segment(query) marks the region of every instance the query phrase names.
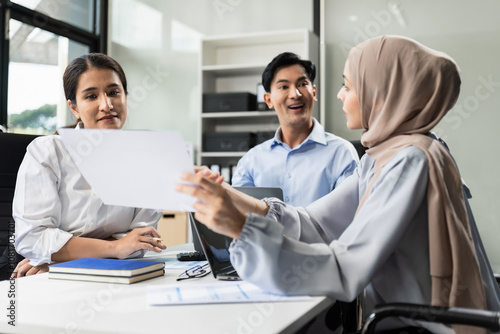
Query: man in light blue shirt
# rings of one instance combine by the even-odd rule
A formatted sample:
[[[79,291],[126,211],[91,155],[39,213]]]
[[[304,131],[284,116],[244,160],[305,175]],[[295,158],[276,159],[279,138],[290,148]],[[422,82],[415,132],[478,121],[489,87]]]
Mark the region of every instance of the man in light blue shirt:
[[[280,187],[283,191],[285,203],[295,206],[305,206],[330,192],[354,171],[359,161],[357,152],[350,142],[332,134],[325,132],[322,126],[312,116],[317,90],[314,84],[315,74],[315,65],[307,60],[302,60],[295,54],[287,52],[276,56],[263,72],[262,83],[266,91],[264,99],[269,108],[276,110],[280,125],[273,138],[262,143],[249,150],[239,161],[232,179],[232,186]]]

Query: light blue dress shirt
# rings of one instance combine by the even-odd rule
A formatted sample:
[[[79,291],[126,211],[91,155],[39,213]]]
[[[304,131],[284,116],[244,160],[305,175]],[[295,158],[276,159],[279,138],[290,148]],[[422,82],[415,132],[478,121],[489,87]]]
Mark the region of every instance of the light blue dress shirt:
[[[352,144],[348,141],[325,131],[321,125],[313,118],[314,125],[311,133],[301,144],[293,148],[282,142],[280,137],[281,131],[277,130],[273,138],[252,148],[240,159],[232,179],[232,186],[279,187],[283,190],[285,203],[295,206],[305,206],[329,193],[346,178],[352,174],[359,161],[357,152]]]

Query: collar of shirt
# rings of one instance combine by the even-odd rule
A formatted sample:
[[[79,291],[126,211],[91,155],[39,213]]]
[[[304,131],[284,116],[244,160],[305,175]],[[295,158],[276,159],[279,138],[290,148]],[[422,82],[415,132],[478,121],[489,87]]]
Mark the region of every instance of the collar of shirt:
[[[290,150],[299,149],[307,143],[310,142],[315,142],[323,145],[327,145],[326,138],[324,129],[322,126],[315,118],[312,118],[313,122],[313,128],[311,132],[307,138],[299,145]],[[288,148],[289,146],[281,141],[281,126],[276,132],[273,140],[269,142],[269,150],[271,150],[275,147],[279,145],[283,146]]]

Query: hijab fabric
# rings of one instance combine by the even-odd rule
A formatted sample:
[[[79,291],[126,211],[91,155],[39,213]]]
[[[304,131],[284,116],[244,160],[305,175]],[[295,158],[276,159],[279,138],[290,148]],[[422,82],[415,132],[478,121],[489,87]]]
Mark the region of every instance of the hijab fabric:
[[[365,41],[351,50],[348,59],[348,68],[359,102],[362,126],[365,130],[361,137],[362,144],[368,148],[367,153],[375,160],[374,175],[358,207],[359,211],[385,165],[402,149],[411,145],[420,148],[427,156],[429,171],[427,191],[429,235],[430,269],[432,284],[432,305],[439,306],[487,309],[479,266],[470,229],[460,174],[452,158],[440,142],[426,135],[457,102],[461,81],[458,67],[448,55],[434,50],[408,38],[396,36],[382,36]],[[452,326],[457,333],[486,333],[484,329],[461,326]]]

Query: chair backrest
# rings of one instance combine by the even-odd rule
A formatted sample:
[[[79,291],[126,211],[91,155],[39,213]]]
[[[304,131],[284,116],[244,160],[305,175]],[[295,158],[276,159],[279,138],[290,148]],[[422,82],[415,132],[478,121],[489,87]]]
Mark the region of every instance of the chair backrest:
[[[426,305],[402,303],[393,303],[376,306],[363,327],[362,334],[371,334],[376,332],[375,328],[378,323],[382,320],[389,317],[401,317],[413,320],[420,320],[427,322],[441,323],[450,325],[454,324],[486,328],[496,333],[500,330],[500,313],[495,311],[479,310],[475,309],[461,308],[456,307],[452,308]],[[423,328],[420,332],[426,332]],[[402,329],[401,333],[406,332]]]
[[[31,141],[38,136],[32,135],[5,133],[0,132],[0,257],[0,268],[5,266],[8,259],[11,263],[14,256],[18,260],[18,256],[14,254],[6,255],[9,244],[9,233],[12,235],[14,223],[12,216],[12,204],[15,186],[18,170],[26,152],[26,148]],[[10,257],[10,261],[6,256]]]

